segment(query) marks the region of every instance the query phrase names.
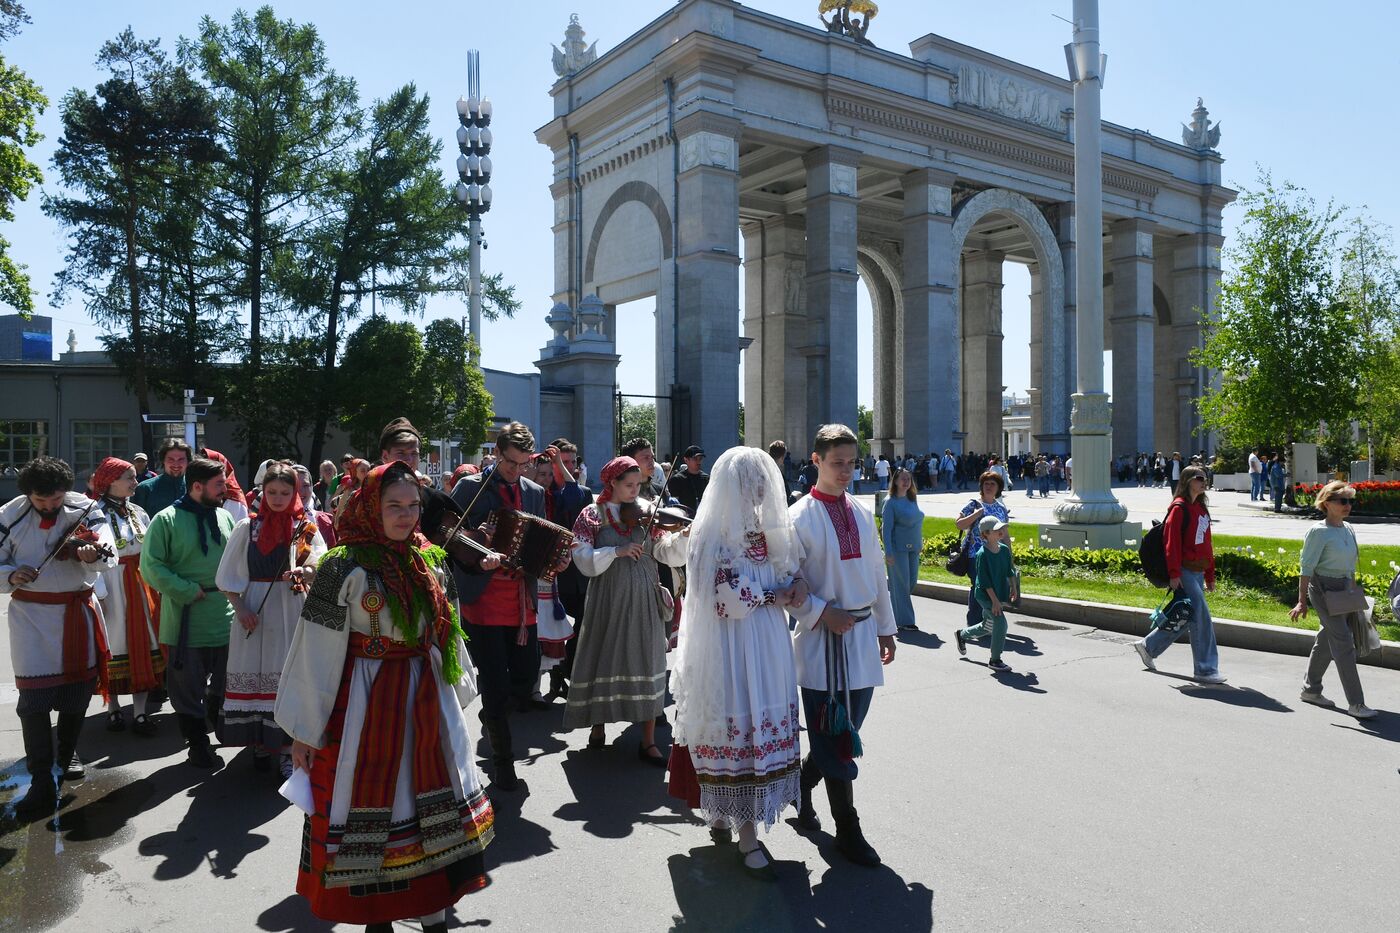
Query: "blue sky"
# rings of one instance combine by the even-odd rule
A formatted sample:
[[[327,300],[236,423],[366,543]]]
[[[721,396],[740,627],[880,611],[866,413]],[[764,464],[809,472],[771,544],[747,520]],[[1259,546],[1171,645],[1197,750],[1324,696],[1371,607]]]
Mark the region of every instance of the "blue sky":
[[[1400,142],[1396,119],[1400,61],[1393,40],[1400,32],[1400,3],[1346,2],[1329,5],[1254,0],[1141,2],[1102,0],[1102,43],[1110,61],[1103,101],[1105,119],[1175,140],[1199,95],[1221,123],[1226,184],[1250,184],[1258,163],[1310,190],[1317,198],[1368,209],[1381,222],[1400,227],[1400,188],[1392,169]],[[456,126],[454,102],[466,89],[466,49],[481,49],[484,88],[495,104],[494,208],[487,218],[487,270],[504,272],[526,304],[517,319],[485,325],[483,364],[493,368],[528,372],[551,333],[543,321],[552,289],[550,155],[532,133],[552,117],[550,52],[574,12],[603,53],[673,5],[665,0],[637,0],[624,4],[546,0],[515,4],[453,3],[419,0],[390,5],[359,0],[281,0],[273,5],[279,17],[317,24],[334,68],[356,79],[366,101],[411,80],[432,97],[439,135],[450,142]],[[143,38],[159,37],[172,53],[179,35],[193,35],[203,13],[224,21],[234,9],[254,4],[29,0],[33,23],[2,49],[6,58],[39,81],[53,102],[40,123],[46,138],[34,153],[53,185],[49,161],[59,133],[58,101],[73,86],[91,87],[104,77],[91,64],[101,43],[129,25]],[[908,42],[930,31],[1055,74],[1064,73],[1063,44],[1069,40],[1070,1],[956,4],[885,0],[869,37],[884,49],[907,53]],[[28,265],[44,307],[63,258],[62,234],[39,210],[37,192],[4,230],[17,260]],[[1024,392],[1029,355],[1028,278],[1008,274],[1005,292],[1006,372],[1009,389]],[[648,327],[623,326],[621,381],[624,391],[651,392],[653,359]],[[80,349],[96,349],[98,335],[78,301],[53,308],[56,345],[75,329]],[[753,8],[815,25],[816,0],[754,0]],[[869,307],[861,291],[862,401],[871,398]],[[427,318],[464,315],[464,303],[443,299],[430,304]],[[443,171],[453,173],[454,145],[443,152]],[[1240,211],[1226,213],[1227,237]]]

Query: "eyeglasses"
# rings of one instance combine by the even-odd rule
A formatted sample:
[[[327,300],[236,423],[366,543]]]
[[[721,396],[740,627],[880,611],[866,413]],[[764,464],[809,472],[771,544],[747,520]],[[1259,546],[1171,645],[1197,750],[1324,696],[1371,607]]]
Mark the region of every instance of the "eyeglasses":
[[[1328,500],[1347,507],[1352,507],[1354,504],[1354,497],[1338,497]]]

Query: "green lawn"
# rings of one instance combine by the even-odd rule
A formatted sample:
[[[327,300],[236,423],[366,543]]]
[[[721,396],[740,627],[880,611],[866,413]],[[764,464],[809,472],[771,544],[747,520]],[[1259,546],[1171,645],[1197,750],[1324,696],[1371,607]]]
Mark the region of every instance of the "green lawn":
[[[1023,579],[1026,593],[1153,609],[1162,601],[1163,593],[1151,587],[1140,574],[1097,571],[1079,567],[1043,567],[1025,571]],[[1318,628],[1315,613],[1294,624],[1286,612],[1293,605],[1293,594],[1270,593],[1222,581],[1210,600],[1211,613],[1217,617],[1312,630]],[[1213,537],[1217,552],[1231,548],[1250,549],[1273,558],[1297,561],[1302,541],[1225,535]],[[1390,561],[1400,562],[1400,546],[1362,546],[1362,571],[1388,577]],[[923,563],[921,579],[967,586],[967,579],[948,574],[940,561]],[[1011,523],[1010,528],[1014,549],[1034,540],[1039,532],[1036,524]],[[924,521],[925,539],[956,529],[953,519],[932,516]],[[1387,613],[1379,613],[1378,629],[1383,639],[1400,641],[1400,628]],[[1368,566],[1371,560],[1376,560],[1376,567]]]

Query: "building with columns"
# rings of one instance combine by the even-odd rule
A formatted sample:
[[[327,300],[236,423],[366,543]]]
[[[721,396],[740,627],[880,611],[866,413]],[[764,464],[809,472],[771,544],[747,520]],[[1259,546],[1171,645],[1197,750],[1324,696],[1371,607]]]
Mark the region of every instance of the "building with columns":
[[[1031,283],[1030,431],[1034,450],[1068,453],[1075,359],[1072,95],[1069,81],[931,34],[911,41],[907,54],[876,47],[820,27],[784,19],[729,0],[685,0],[600,56],[584,45],[577,21],[555,58],[554,119],[536,133],[554,154],[554,336],[540,358],[544,434],[569,434],[594,461],[612,450],[617,327],[655,327],[659,447],[700,443],[712,456],[739,441],[739,401],[744,403],[748,443],[783,439],[800,452],[822,422],[856,423],[858,367],[874,367],[874,447],[877,452],[995,451],[1003,444],[1002,285],[1005,262],[1028,265]],[[1201,340],[1200,313],[1214,314],[1220,274],[1221,211],[1236,195],[1222,184],[1217,131],[1199,105],[1180,142],[1103,122],[1103,235],[1087,247],[1104,251],[1105,346],[1113,351],[1113,451],[1199,449],[1194,400],[1209,377],[1187,358]],[[873,360],[857,359],[857,288],[863,281],[873,308]],[[616,321],[615,308],[642,299],[655,300],[654,321]]]

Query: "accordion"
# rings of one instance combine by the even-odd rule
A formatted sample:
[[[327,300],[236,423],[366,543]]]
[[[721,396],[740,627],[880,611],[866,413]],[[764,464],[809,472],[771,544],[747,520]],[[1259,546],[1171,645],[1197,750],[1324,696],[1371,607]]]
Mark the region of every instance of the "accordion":
[[[492,549],[504,556],[503,567],[543,581],[552,581],[556,574],[555,568],[567,561],[575,537],[570,530],[529,513],[501,508],[495,514],[495,530],[491,543]]]

